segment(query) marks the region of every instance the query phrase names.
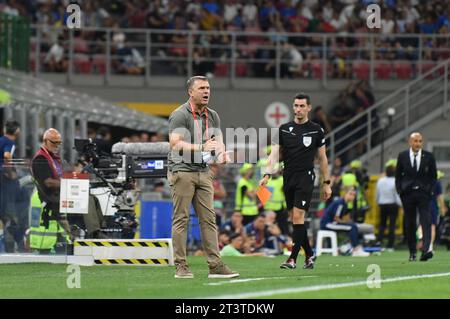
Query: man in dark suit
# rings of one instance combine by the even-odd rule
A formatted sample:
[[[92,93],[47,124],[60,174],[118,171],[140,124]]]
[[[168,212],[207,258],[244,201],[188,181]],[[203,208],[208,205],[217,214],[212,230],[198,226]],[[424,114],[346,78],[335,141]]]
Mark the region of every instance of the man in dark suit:
[[[399,153],[395,176],[396,189],[402,200],[405,216],[406,236],[410,252],[409,261],[416,261],[416,231],[417,227],[416,220],[418,210],[423,233],[423,243],[422,254],[420,260],[425,261],[433,257],[431,245],[431,218],[430,203],[435,182],[437,178],[436,162],[433,154],[422,149],[423,139],[420,133],[415,132],[410,135],[409,141],[410,149]]]

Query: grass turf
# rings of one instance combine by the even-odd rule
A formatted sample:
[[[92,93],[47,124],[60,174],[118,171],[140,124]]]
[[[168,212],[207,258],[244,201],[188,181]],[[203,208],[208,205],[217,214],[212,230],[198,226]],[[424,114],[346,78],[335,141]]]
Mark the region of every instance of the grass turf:
[[[165,298],[169,299],[188,298],[214,298],[226,296],[234,300],[239,294],[252,293],[251,298],[401,298],[450,298],[450,276],[427,278],[419,278],[405,281],[381,283],[381,288],[369,289],[366,284],[350,287],[339,288],[321,287],[328,285],[366,281],[371,273],[367,272],[368,265],[375,264],[380,267],[382,280],[389,278],[450,272],[450,252],[442,250],[436,253],[434,258],[426,262],[408,262],[408,252],[400,251],[365,258],[351,257],[333,257],[326,255],[319,257],[314,270],[304,270],[300,267],[294,270],[279,269],[279,265],[286,257],[267,258],[263,257],[229,257],[223,259],[231,268],[240,272],[240,281],[225,279],[207,279],[208,269],[204,257],[189,257],[190,268],[194,274],[195,279],[174,279],[174,267],[112,266],[103,266],[81,267],[81,289],[69,289],[66,283],[68,276],[67,265],[41,264],[16,264],[0,265],[0,298]],[[319,285],[318,291],[301,291],[301,289]],[[259,295],[254,293],[271,291],[272,295]],[[288,293],[282,289],[298,289]]]

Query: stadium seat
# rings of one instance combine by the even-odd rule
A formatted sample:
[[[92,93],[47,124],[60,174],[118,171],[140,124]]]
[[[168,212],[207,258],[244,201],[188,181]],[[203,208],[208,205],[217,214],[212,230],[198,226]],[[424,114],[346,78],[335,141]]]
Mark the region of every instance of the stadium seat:
[[[444,50],[446,49],[440,49],[443,51],[441,51],[439,59],[442,60],[444,60],[450,58],[450,49]]]
[[[235,68],[235,75],[238,77],[245,77],[247,74],[247,64],[243,63],[236,63]]]
[[[356,78],[360,80],[368,80],[370,76],[370,64],[368,61],[362,60],[357,60],[353,62],[353,73]]]
[[[89,53],[89,49],[87,41],[81,38],[75,38],[74,41],[74,52],[77,53]]]
[[[36,69],[36,62],[34,53],[30,53],[29,62],[29,70],[30,72],[34,72]]]
[[[106,59],[105,55],[101,54],[97,54],[92,56],[92,65],[94,69],[94,72],[98,74],[102,74],[102,75],[106,73]]]
[[[323,71],[322,60],[312,60],[311,63],[312,77],[315,79],[321,79],[322,77]],[[326,65],[327,73],[330,74],[332,70],[331,68],[332,68],[331,64],[327,62]]]
[[[129,17],[129,27],[132,28],[144,28],[146,24],[147,12],[146,10],[137,10],[136,13]]]
[[[91,71],[91,63],[88,55],[82,54],[75,54],[73,62],[74,64],[74,68],[77,73],[86,74],[90,73]]]
[[[389,79],[391,78],[392,68],[392,64],[388,61],[376,61],[375,64],[375,70],[376,78],[379,79]]]
[[[28,58],[29,64],[28,62],[30,72],[35,72],[36,70],[37,65],[36,64],[36,53],[32,52],[29,55],[29,60]],[[40,56],[40,66],[42,72],[44,65],[46,55],[45,53],[41,53]]]
[[[30,40],[30,52],[36,52],[36,46],[37,48],[36,39],[35,37],[31,37]]]
[[[319,230],[317,234],[316,245],[316,255],[319,256],[323,253],[331,253],[333,257],[334,256],[338,256],[338,254],[337,233],[334,231],[323,230]],[[325,239],[327,238],[331,239],[331,248],[323,248],[323,239]]]
[[[440,76],[443,76],[445,71],[445,67],[440,67],[439,69],[438,67],[438,72]],[[448,64],[448,66],[447,77],[450,78],[450,64]]]
[[[228,76],[229,70],[229,65],[226,63],[216,63],[214,73],[215,76],[220,77],[224,77]]]
[[[421,65],[422,65],[422,74],[423,74],[429,71],[435,67],[436,65],[437,64],[433,61],[423,61]],[[426,80],[427,78],[429,80],[434,78],[434,74],[429,74],[431,75],[426,76]]]
[[[399,79],[408,80],[412,78],[412,71],[413,71],[411,62],[407,61],[398,61],[394,62],[394,67],[396,74],[397,79]]]
[[[253,57],[256,53],[260,45],[260,43],[251,41],[250,42],[243,44],[239,44],[238,46],[238,50],[240,50],[243,55],[246,56]]]
[[[227,31],[236,32],[241,30],[240,27],[239,27],[235,25],[230,25],[232,24],[228,25],[227,24],[226,29]]]
[[[263,43],[265,42],[265,38],[259,35],[255,35],[254,34],[250,35],[247,35],[246,40],[247,38],[247,43]],[[261,32],[261,29],[258,27],[246,27],[245,30],[245,32],[252,33],[257,33]]]

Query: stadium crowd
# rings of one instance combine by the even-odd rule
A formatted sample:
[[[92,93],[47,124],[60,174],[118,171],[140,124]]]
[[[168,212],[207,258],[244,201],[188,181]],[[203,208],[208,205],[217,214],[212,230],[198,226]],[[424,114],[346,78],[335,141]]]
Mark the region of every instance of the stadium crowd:
[[[365,33],[376,33],[383,35],[376,40],[375,60],[385,61],[376,65],[376,78],[386,79],[394,77],[408,79],[417,74],[417,60],[423,61],[422,69],[431,68],[436,61],[450,57],[450,44],[448,37],[436,38],[431,35],[448,35],[450,31],[450,12],[448,2],[440,0],[423,1],[413,0],[358,1],[354,0],[307,0],[303,1],[287,0],[269,1],[265,0],[183,1],[158,0],[149,2],[140,0],[128,1],[113,1],[95,0],[91,1],[78,1],[82,10],[82,25],[86,27],[101,27],[112,28],[111,39],[112,70],[117,73],[143,74],[145,63],[145,35],[134,33],[127,33],[126,29],[152,29],[165,31],[152,33],[152,74],[158,74],[158,70],[163,74],[168,68],[181,75],[186,73],[186,60],[188,52],[188,36],[185,30],[263,32],[292,33],[288,36],[281,34],[281,77],[306,77],[321,78],[322,37],[311,36],[315,33],[334,34],[329,40],[326,56],[328,62],[327,73],[334,78],[352,78],[367,79],[369,72],[367,61],[370,57],[368,38],[353,36]],[[276,44],[274,34],[260,35],[245,34],[236,36],[238,61],[236,67],[236,76],[274,77],[275,73]],[[224,76],[228,74],[232,38],[230,33],[193,35],[193,68],[195,73]],[[61,27],[67,18],[66,7],[69,1],[54,1],[48,0],[34,1],[2,0],[0,4],[0,12],[27,17],[30,21],[39,25]],[[74,34],[75,70],[80,73],[105,72],[105,32],[81,30]],[[67,70],[68,47],[68,33],[43,28],[41,49],[46,71],[63,72]],[[381,28],[367,29],[366,22],[367,16],[366,5],[377,2],[382,7]],[[419,38],[414,34],[429,35],[419,45]],[[408,34],[404,37],[397,37],[392,34]]]

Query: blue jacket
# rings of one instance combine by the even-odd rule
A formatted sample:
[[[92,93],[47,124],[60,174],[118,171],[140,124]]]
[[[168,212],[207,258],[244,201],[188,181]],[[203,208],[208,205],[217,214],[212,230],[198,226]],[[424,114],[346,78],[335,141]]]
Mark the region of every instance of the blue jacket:
[[[342,218],[345,214],[349,213],[349,208],[348,210],[347,204],[343,198],[341,198],[334,200],[325,210],[325,212],[320,222],[320,226],[321,230],[326,228],[326,224],[331,223],[334,221],[335,216]]]

